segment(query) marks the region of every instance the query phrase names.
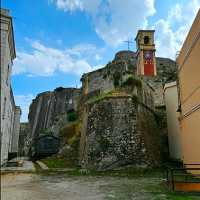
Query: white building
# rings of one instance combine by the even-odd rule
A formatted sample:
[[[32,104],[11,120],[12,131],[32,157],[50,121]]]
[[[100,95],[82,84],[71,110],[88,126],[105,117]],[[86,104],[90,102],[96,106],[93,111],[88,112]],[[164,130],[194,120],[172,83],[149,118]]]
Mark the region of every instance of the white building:
[[[169,149],[170,157],[175,160],[182,160],[182,156],[181,141],[181,135],[179,123],[178,117],[179,119],[179,113],[177,112],[178,106],[178,95],[177,86],[176,82],[172,82],[170,83],[165,84],[164,91],[165,102],[166,106],[167,116],[168,136]]]
[[[1,63],[0,61],[1,67],[1,78],[0,82],[1,90],[1,110],[0,108],[1,120],[0,126],[1,132],[1,165],[7,161],[9,153],[17,153],[18,140],[19,134],[20,119],[21,111],[19,107],[15,106],[15,103],[12,91],[11,84],[11,74],[13,61],[16,56],[13,30],[12,19],[9,14],[9,10],[1,9],[0,16],[0,35],[1,39],[0,41]]]

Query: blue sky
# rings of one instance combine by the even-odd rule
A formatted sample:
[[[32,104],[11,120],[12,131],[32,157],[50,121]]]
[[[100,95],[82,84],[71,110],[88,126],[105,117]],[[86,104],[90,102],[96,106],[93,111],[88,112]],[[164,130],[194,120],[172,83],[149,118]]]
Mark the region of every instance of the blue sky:
[[[61,0],[2,0],[2,7],[9,9],[13,17],[15,41],[17,56],[15,60],[13,68],[12,83],[16,104],[20,105],[23,111],[22,122],[27,120],[28,107],[31,101],[38,93],[49,90],[52,90],[59,86],[68,87],[79,87],[81,74],[104,66],[108,61],[112,60],[117,51],[127,49],[127,45],[123,42],[129,38],[134,39],[138,29],[152,28],[156,30],[156,40],[157,56],[168,57],[174,59],[176,53],[180,48],[184,40],[197,12],[200,7],[200,0],[165,0],[143,0]],[[132,45],[130,49],[135,50],[135,45]]]

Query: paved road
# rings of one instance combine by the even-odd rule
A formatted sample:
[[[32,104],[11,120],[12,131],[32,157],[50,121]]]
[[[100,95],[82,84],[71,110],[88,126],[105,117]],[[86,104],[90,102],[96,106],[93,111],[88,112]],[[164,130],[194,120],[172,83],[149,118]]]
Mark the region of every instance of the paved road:
[[[84,178],[64,178],[60,176],[40,176],[28,174],[14,175],[9,174],[2,177],[2,200],[57,200],[55,199],[62,200],[85,200],[96,200],[103,199],[103,195],[97,189],[101,183],[100,182],[96,183],[93,181],[89,181]]]
[[[161,179],[157,178],[148,177],[144,178],[135,178],[127,179],[129,178],[109,177],[92,177],[90,176],[72,177],[65,175],[53,175],[49,176],[45,175],[27,174],[8,174],[2,176],[1,200],[165,200],[176,199],[166,193],[165,194],[166,190],[163,192],[160,188]],[[185,199],[183,200],[199,199],[199,197],[195,198],[190,198],[181,197],[176,198],[180,200]]]
[[[14,159],[10,161],[20,161],[22,162],[22,166],[18,167],[1,167],[1,171],[2,173],[7,172],[35,172],[35,168],[33,162],[28,160],[25,159],[27,158],[16,158],[18,159]]]

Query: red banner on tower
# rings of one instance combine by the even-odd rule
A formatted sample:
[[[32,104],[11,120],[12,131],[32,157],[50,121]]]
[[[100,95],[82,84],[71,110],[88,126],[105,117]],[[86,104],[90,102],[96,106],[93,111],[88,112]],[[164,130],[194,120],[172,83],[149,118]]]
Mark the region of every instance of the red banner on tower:
[[[144,75],[149,76],[153,76],[155,74],[154,69],[153,55],[153,51],[147,50],[149,51],[145,50],[147,51],[144,51]]]

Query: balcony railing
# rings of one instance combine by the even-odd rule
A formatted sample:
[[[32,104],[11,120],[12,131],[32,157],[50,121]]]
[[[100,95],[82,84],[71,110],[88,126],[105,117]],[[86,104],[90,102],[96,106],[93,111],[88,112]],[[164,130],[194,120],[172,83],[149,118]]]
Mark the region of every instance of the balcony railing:
[[[166,172],[167,180],[168,187],[172,189],[173,191],[192,192],[200,192],[200,164],[184,164],[183,168],[167,168]]]

